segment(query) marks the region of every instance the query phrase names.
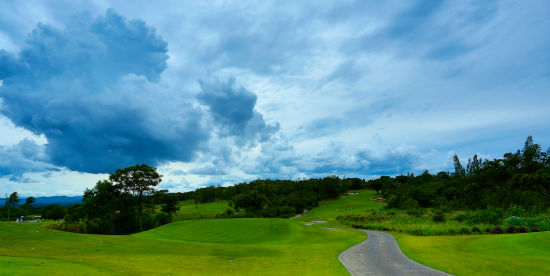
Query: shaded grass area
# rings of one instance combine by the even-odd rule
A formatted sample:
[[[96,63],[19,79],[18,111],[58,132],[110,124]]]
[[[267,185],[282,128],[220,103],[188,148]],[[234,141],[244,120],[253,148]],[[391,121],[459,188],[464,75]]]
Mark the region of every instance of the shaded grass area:
[[[317,275],[347,275],[346,269],[338,262],[337,257],[340,252],[366,239],[363,233],[351,231],[328,230],[304,226],[297,222],[285,219],[220,219],[216,220],[194,220],[178,222],[134,235],[119,236],[80,234],[58,231],[45,228],[43,224],[17,224],[9,222],[0,222],[0,275],[63,275],[124,274],[139,275],[143,274],[190,275],[279,275],[284,274]]]
[[[174,216],[173,221],[187,220],[194,219],[212,219],[221,214],[225,212],[229,208],[228,201],[220,201],[209,203],[195,204],[193,200],[188,200],[179,202],[179,208],[176,215]]]
[[[425,237],[413,236],[400,233],[392,233],[397,240],[402,251],[409,257],[423,264],[457,275],[550,275],[550,232],[520,234],[453,236],[435,236]]]

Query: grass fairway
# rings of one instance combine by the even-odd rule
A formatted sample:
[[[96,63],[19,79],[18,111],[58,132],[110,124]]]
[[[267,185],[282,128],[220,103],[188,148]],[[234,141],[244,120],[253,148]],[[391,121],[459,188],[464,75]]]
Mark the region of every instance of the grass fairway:
[[[348,271],[338,262],[337,257],[340,252],[365,239],[365,234],[353,231],[328,230],[304,226],[295,221],[284,219],[220,219],[216,220],[191,220],[178,222],[138,234],[125,236],[87,235],[58,231],[44,228],[44,224],[20,224],[0,222],[0,275],[88,275],[100,273],[138,275],[142,274],[193,275],[225,275],[229,274],[252,275],[278,275],[285,274],[308,275],[346,275]]]
[[[402,250],[409,258],[426,265],[456,275],[550,275],[550,232],[529,233],[525,234],[483,235],[423,236],[414,236],[402,233],[392,232]],[[299,221],[322,220],[328,220],[328,223],[316,224],[318,226],[344,227],[334,220],[338,215],[370,212],[374,209],[378,210],[383,203],[373,201],[369,199],[375,196],[375,192],[368,190],[358,190],[359,195],[347,195],[336,200],[321,202],[319,207],[312,210],[308,214],[295,219]],[[425,227],[429,227],[434,224],[430,220],[418,221],[419,224],[426,223]]]
[[[188,200],[179,202],[179,209],[176,216],[174,217],[174,221],[184,220],[189,219],[206,219],[215,218],[216,215],[224,213],[229,207],[228,202],[224,201],[220,201],[209,203],[195,204],[193,200]]]
[[[384,203],[371,200],[371,198],[376,197],[376,192],[372,190],[353,190],[342,196],[336,200],[328,200],[320,202],[319,206],[309,211],[309,213],[301,216],[295,220],[301,221],[322,220],[327,220],[329,223],[320,224],[318,225],[324,227],[328,226],[335,227],[347,227],[347,226],[340,224],[335,220],[337,216],[349,214],[360,214],[374,210],[379,210]]]
[[[429,266],[457,275],[550,275],[550,232],[539,232],[537,233],[494,235],[464,236],[435,236],[423,237],[392,233],[397,240],[403,252],[412,259]]]

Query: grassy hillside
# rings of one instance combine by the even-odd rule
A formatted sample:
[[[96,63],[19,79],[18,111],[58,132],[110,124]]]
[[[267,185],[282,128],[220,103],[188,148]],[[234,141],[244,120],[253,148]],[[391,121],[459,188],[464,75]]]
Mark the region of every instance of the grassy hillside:
[[[221,219],[219,220],[193,220],[178,222],[138,234],[125,236],[87,235],[58,231],[44,228],[44,224],[17,224],[10,222],[0,222],[0,275],[87,275],[100,273],[113,274],[125,274],[210,275],[230,274],[251,275],[279,275],[284,274],[317,275],[347,275],[346,269],[337,261],[338,253],[365,239],[364,233],[328,230],[304,226],[295,221],[283,219]]]
[[[193,200],[188,200],[179,202],[179,209],[176,216],[174,217],[174,221],[194,219],[204,219],[215,218],[216,215],[224,213],[229,207],[228,202],[224,201],[220,201],[209,203],[195,204]]]
[[[426,265],[443,270],[455,275],[550,275],[550,232],[535,233],[494,235],[462,236],[439,236],[421,237],[402,234],[394,234],[403,252],[411,258]]]
[[[375,210],[379,210],[384,203],[371,200],[372,198],[377,196],[374,190],[353,190],[342,196],[336,200],[327,200],[320,202],[319,206],[309,211],[310,212],[295,219],[301,221],[322,220],[326,220],[329,222],[322,225],[323,227],[328,225],[330,226],[347,227],[337,223],[335,219],[338,215],[355,214],[360,214]]]

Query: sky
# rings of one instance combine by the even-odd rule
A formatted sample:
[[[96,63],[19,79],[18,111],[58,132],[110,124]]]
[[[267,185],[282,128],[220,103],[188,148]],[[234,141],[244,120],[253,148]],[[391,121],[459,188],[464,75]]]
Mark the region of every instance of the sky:
[[[0,1],[0,196],[15,191],[24,196],[78,195],[117,169],[142,163],[157,167],[164,179],[159,188],[177,192],[212,185],[228,185],[256,179],[295,179],[333,175],[368,178],[412,172],[452,170],[452,156],[457,153],[463,162],[475,154],[490,159],[521,148],[528,134],[546,150],[550,144],[550,1],[170,1]]]

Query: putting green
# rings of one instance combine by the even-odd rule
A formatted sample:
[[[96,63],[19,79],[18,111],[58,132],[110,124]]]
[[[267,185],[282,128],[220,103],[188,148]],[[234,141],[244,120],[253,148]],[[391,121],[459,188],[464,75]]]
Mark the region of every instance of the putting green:
[[[178,222],[170,224],[138,234],[135,236],[146,238],[152,238],[168,240],[209,243],[259,244],[278,244],[284,242],[290,242],[291,238],[301,237],[301,232],[306,229],[300,225],[294,223],[290,223],[285,219],[257,219],[244,218],[240,219],[220,219],[190,220]]]

